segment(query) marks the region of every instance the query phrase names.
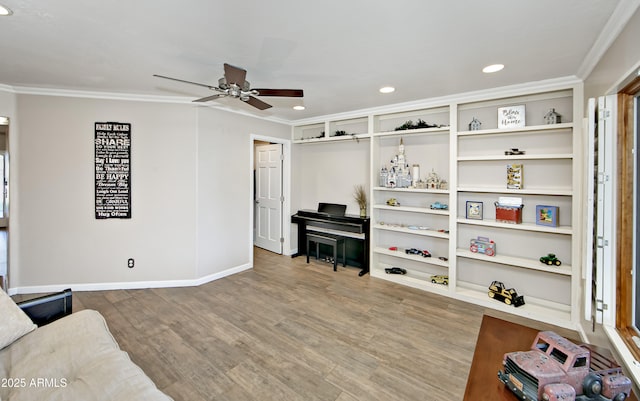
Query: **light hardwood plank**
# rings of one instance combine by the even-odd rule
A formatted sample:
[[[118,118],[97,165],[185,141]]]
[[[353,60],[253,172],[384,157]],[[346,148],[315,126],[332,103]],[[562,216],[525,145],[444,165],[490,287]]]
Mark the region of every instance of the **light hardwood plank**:
[[[341,266],[334,273],[331,265],[317,260],[307,264],[304,258],[290,258],[256,248],[253,269],[194,288],[171,288],[90,292],[74,292],[74,310],[89,308],[101,311],[118,343],[159,387],[177,401],[200,400],[317,400],[330,401],[425,400],[462,399],[480,325],[485,312],[510,321],[512,317],[448,298],[365,276],[358,277],[359,269]],[[545,328],[549,326],[518,318],[518,323]]]

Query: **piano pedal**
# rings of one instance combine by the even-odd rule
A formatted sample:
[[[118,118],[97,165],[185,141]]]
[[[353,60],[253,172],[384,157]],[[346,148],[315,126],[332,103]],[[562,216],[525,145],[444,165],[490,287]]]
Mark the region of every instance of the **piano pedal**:
[[[333,257],[326,256],[324,259],[324,262],[332,264],[334,263],[334,261]]]

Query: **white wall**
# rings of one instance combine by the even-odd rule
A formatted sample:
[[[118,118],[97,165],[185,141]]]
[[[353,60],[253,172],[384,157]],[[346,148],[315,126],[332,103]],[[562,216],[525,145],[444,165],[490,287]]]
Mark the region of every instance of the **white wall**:
[[[315,210],[319,202],[347,204],[347,213],[359,215],[359,208],[353,197],[355,185],[363,185],[368,192],[369,188],[369,170],[370,140],[360,140],[358,144],[354,139],[336,142],[305,144],[296,144],[293,149],[292,186],[292,211],[294,212],[300,209],[308,209]],[[293,247],[298,246],[294,242]]]
[[[238,267],[246,265],[252,260],[249,247],[253,242],[251,211],[254,206],[252,199],[253,166],[251,164],[251,156],[253,149],[251,134],[255,135],[289,139],[291,134],[291,127],[256,119],[244,117],[213,109],[203,109],[199,113],[198,130],[198,262],[197,276],[201,277],[217,273],[231,266]]]
[[[134,283],[168,285],[196,279],[247,264],[251,259],[249,244],[251,237],[249,221],[250,173],[249,135],[257,131],[274,136],[289,136],[290,127],[257,119],[189,104],[172,104],[30,95],[18,95],[17,108],[20,118],[18,179],[19,183],[20,222],[18,278],[10,284],[24,292],[49,286],[68,285],[127,287]],[[132,123],[131,169],[132,179],[132,219],[96,220],[94,216],[94,123],[100,120]],[[135,258],[136,264],[133,269],[127,268],[127,258]]]
[[[600,60],[585,81],[585,106],[587,99],[604,95],[615,85],[628,76],[632,71],[640,67],[640,28],[640,7],[630,19],[625,27]]]
[[[359,215],[359,208],[353,197],[354,185],[363,185],[368,192],[369,186],[369,140],[363,140],[359,142],[348,140],[346,141],[295,145],[293,151],[292,188],[292,210],[307,209],[315,210],[320,202],[338,203],[348,205],[345,213]]]

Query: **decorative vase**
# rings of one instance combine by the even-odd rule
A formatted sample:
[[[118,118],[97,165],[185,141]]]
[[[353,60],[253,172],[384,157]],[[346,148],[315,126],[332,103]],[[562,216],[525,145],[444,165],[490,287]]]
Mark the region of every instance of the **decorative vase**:
[[[367,211],[366,207],[361,207],[360,210],[360,217],[366,217],[367,213]]]

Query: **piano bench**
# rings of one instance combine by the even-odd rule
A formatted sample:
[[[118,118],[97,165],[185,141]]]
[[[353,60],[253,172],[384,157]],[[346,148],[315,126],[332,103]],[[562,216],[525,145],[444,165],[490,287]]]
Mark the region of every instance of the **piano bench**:
[[[333,270],[337,272],[337,252],[338,246],[342,245],[343,264],[346,268],[346,244],[345,237],[327,233],[307,232],[306,237],[307,263],[309,263],[310,246],[310,242],[315,242],[316,246],[316,259],[318,259],[319,253],[319,245],[324,244],[332,246],[333,252]]]

